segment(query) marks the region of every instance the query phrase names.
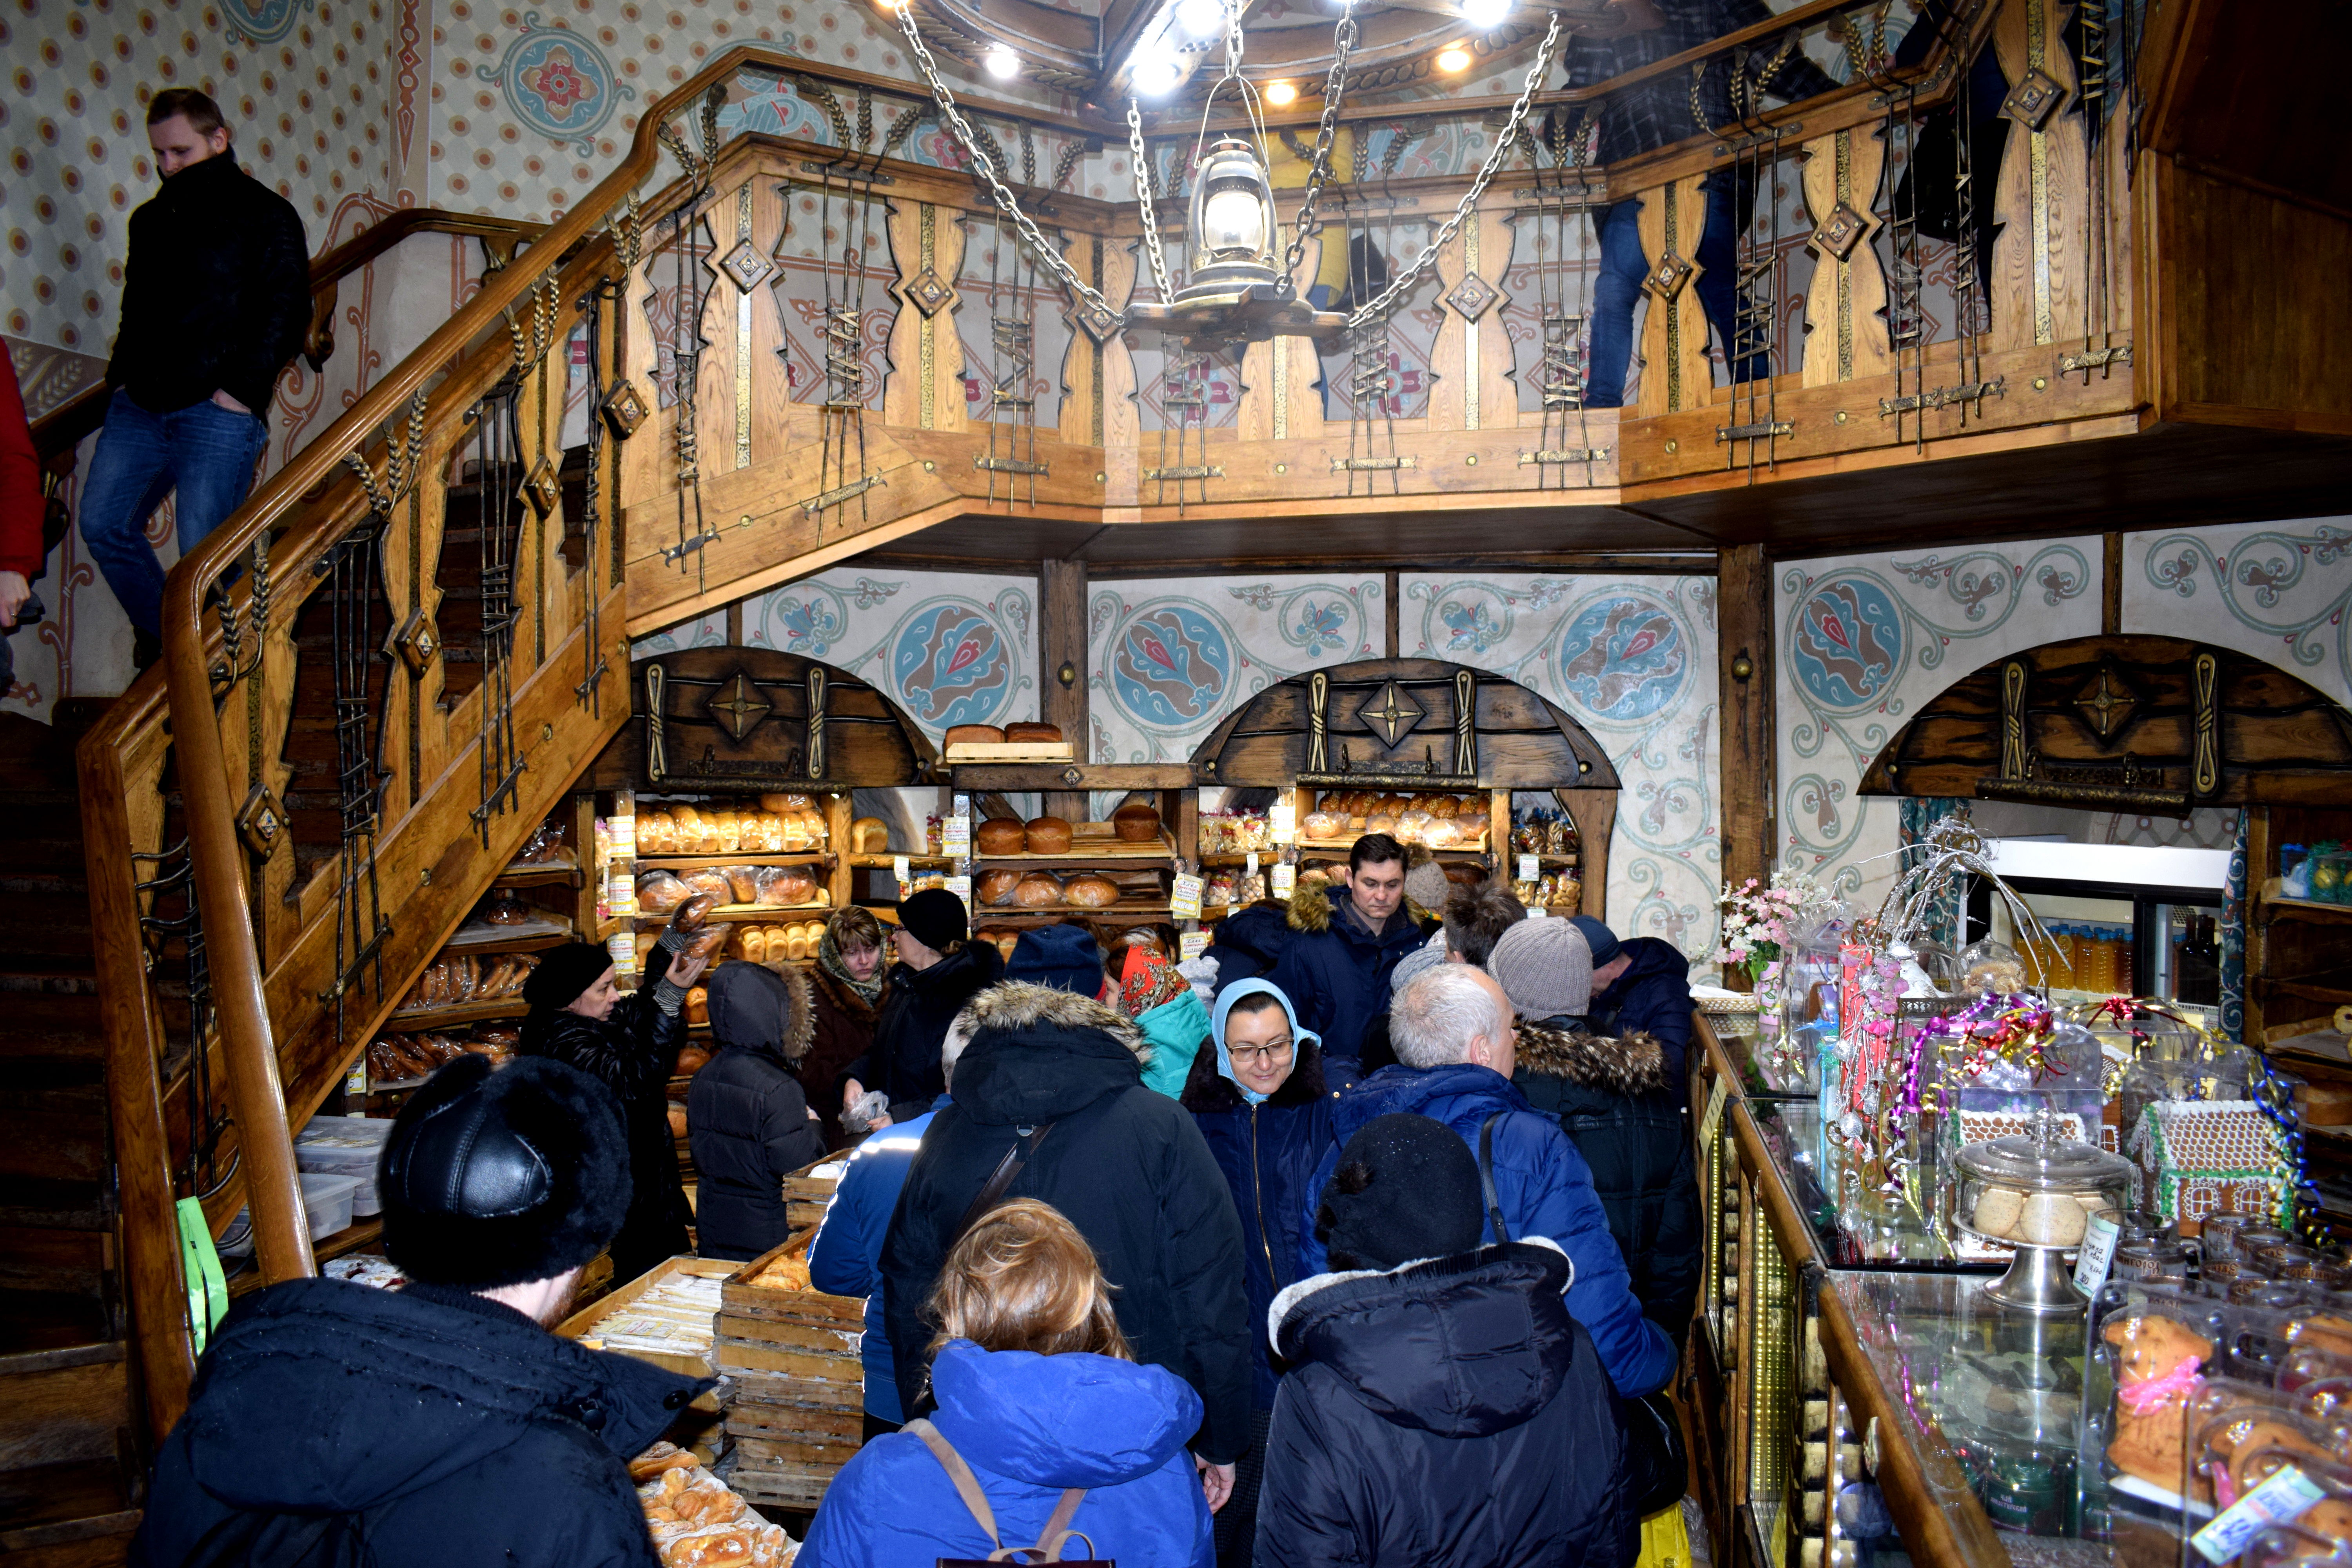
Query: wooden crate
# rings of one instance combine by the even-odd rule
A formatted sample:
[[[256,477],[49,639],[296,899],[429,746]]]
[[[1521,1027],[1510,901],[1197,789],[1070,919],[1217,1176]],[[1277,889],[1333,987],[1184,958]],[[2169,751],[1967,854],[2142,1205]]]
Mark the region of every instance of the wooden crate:
[[[862,1299],[755,1285],[751,1280],[779,1258],[803,1256],[814,1235],[814,1226],[795,1231],[782,1246],[740,1268],[723,1281],[713,1349],[713,1364],[728,1381],[727,1433],[739,1456],[732,1483],[746,1499],[772,1506],[813,1509],[863,1439],[863,1368],[860,1352],[866,1301]],[[787,1181],[811,1181],[803,1172]]]
[[[725,1279],[744,1266],[730,1261],[684,1256],[671,1258],[646,1274],[617,1288],[564,1321],[554,1331],[572,1341],[593,1336],[596,1325],[650,1293],[664,1281],[679,1275]],[[647,1351],[622,1350],[618,1352],[689,1376],[708,1377],[714,1370],[709,1359]]]
[[[838,1154],[829,1153],[784,1177],[782,1189],[787,1206],[788,1226],[794,1234],[804,1228],[812,1230],[822,1223],[838,1182],[836,1177],[817,1177],[811,1173],[827,1164],[847,1161],[847,1152]]]

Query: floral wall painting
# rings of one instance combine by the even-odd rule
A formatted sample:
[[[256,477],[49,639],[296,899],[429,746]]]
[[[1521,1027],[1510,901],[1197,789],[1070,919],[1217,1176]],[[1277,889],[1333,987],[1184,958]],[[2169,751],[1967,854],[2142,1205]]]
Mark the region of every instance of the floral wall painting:
[[[1780,865],[1813,875],[1852,900],[1874,906],[1888,887],[1900,828],[1899,801],[1859,799],[1857,781],[1885,743],[1925,700],[2006,653],[2099,631],[2099,540],[2089,536],[1943,552],[1846,556],[1778,563],[1773,611],[1782,656],[1776,672],[1780,737],[1774,813]]]
[[[1704,967],[1711,963],[1717,938],[1717,887],[1720,866],[1716,584],[1712,576],[1604,577],[1600,575],[1423,577],[1404,574],[1399,653],[1456,661],[1494,671],[1537,690],[1584,725],[1609,752],[1624,785],[1609,863],[1606,917],[1620,934],[1663,937]]]
[[[585,155],[596,152],[596,134],[611,118],[618,103],[637,97],[636,88],[618,80],[611,64],[592,40],[567,28],[542,26],[538,12],[527,12],[522,16],[520,31],[495,67],[475,66],[479,79],[500,86],[508,107],[524,127]]]
[[[226,30],[248,46],[275,44],[289,36],[310,8],[307,0],[222,0],[220,9]]]
[[[2130,533],[2124,540],[2123,630],[2186,637],[2235,649],[2275,665],[2346,703],[2352,704],[2352,516]]]

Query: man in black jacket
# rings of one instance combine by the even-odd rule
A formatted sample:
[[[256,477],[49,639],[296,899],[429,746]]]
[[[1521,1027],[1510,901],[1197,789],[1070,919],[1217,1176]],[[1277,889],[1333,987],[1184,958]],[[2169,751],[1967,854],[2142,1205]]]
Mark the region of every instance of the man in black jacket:
[[[291,205],[238,167],[220,110],[211,98],[193,89],[170,89],[151,100],[146,121],[163,188],[131,215],[121,319],[107,376],[112,395],[79,507],[82,536],[152,659],[164,574],[144,534],[148,516],[175,489],[178,549],[185,555],[244,500],[267,439],[265,418],[278,374],[301,346],[310,310],[309,260],[303,226]]]
[[[667,1114],[667,1089],[687,1034],[679,1015],[686,993],[705,968],[707,959],[682,953],[692,934],[672,926],[654,946],[637,992],[624,997],[616,987],[614,969],[604,948],[578,942],[545,951],[522,991],[530,1009],[521,1026],[519,1048],[522,1055],[550,1058],[585,1072],[606,1085],[622,1107],[628,1131],[634,1196],[612,1248],[614,1286],[632,1281],[665,1259],[688,1251],[687,1205]]]
[[[717,1053],[692,1079],[688,1103],[691,1146],[698,1180],[697,1247],[702,1257],[749,1260],[783,1243],[789,1233],[788,1206],[781,1192],[783,1176],[820,1159],[826,1152],[824,1130],[793,1072],[809,1049],[814,1028],[810,983],[799,969],[735,962],[722,966],[708,983],[709,1016]]]
[[[709,1384],[614,1353],[590,1352],[545,1330],[562,1316],[580,1272],[614,1234],[630,1200],[628,1149],[618,1105],[594,1079],[555,1063],[523,1060],[494,1071],[486,1058],[467,1055],[444,1068],[409,1100],[387,1142],[382,1173],[385,1249],[413,1282],[396,1292],[326,1278],[287,1281],[239,1303],[203,1356],[189,1407],[161,1448],[131,1560],[143,1567],[361,1562],[398,1568],[495,1562],[527,1568],[657,1564],[626,1466]]]
[[[894,1213],[880,1260],[887,1329],[905,1410],[917,1412],[927,1391],[932,1330],[924,1314],[942,1260],[966,1227],[966,1217],[1009,1154],[1021,1161],[997,1198],[1033,1198],[1054,1205],[1085,1236],[1115,1294],[1118,1320],[1138,1362],[1162,1366],[1188,1382],[1204,1401],[1204,1421],[1191,1447],[1210,1472],[1205,1484],[1212,1509],[1222,1506],[1249,1438],[1252,1371],[1241,1232],[1230,1191],[1192,1115],[1174,1100],[1142,1087],[1140,1058],[1149,1049],[1136,1023],[1101,1002],[1054,987],[1009,982],[982,992],[957,1023],[970,1041],[956,1063],[954,1100],[938,1111],[926,1131]]]
[[[887,1115],[856,1130],[864,1131],[921,1116],[946,1089],[940,1051],[949,1026],[973,995],[1003,976],[1003,960],[992,943],[970,942],[968,912],[961,898],[942,889],[918,891],[898,906],[898,923],[891,937],[895,959],[889,969],[868,1052],[842,1071],[839,1089],[845,1116],[869,1089],[887,1097]]]
[[[1646,1034],[1655,1038],[1664,1051],[1667,1075],[1677,1088],[1685,1082],[1687,1054],[1694,1028],[1688,958],[1670,942],[1643,936],[1622,941],[1601,921],[1589,916],[1575,916],[1571,921],[1585,937],[1591,952],[1591,1025],[1597,1032],[1613,1035]]]

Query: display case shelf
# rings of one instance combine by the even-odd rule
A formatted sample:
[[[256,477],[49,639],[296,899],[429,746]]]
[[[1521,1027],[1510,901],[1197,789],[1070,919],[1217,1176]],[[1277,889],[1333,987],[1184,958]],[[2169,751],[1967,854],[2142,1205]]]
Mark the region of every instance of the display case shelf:
[[[561,861],[540,863],[520,863],[511,865],[494,879],[493,887],[503,889],[544,886],[565,886],[576,888],[582,885],[582,870],[575,861],[567,858]]]
[[[471,1023],[523,1017],[529,1011],[529,1004],[519,995],[398,1011],[388,1018],[383,1028],[391,1032],[407,1032],[450,1027]]]
[[[569,920],[558,921],[534,921],[529,926],[512,928],[474,923],[462,927],[444,946],[442,951],[475,954],[488,952],[530,952],[562,945],[575,939],[575,930]]]
[[[2265,922],[2296,921],[2326,924],[2352,924],[2352,904],[2316,901],[2264,894],[2256,901],[2257,918]]]

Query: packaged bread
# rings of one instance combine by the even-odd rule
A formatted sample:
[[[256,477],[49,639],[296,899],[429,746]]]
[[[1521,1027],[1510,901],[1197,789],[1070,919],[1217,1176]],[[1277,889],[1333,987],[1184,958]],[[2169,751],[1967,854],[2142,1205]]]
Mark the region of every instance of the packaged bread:
[[[1024,825],[1014,818],[991,818],[979,823],[974,829],[974,842],[979,854],[992,856],[1022,854],[1027,843]]]
[[[1065,853],[1070,848],[1073,832],[1071,826],[1066,820],[1049,815],[1030,820],[1025,826],[1024,837],[1028,853]]]
[[[849,853],[877,854],[890,852],[888,825],[882,819],[876,817],[861,817],[852,823]]]
[[[1160,837],[1160,815],[1153,806],[1139,802],[1132,802],[1119,806],[1112,815],[1112,824],[1116,837],[1122,842],[1152,842]]]
[[[950,727],[945,732],[942,744],[950,747],[961,744],[1003,744],[1005,741],[1005,731],[997,726],[982,724],[963,724]]]
[[[719,903],[729,902],[732,891],[727,878],[719,869],[706,867],[689,869],[679,874],[678,879],[686,887],[690,894],[709,894]]]
[[[1318,810],[1308,815],[1301,825],[1305,837],[1311,841],[1335,840],[1344,836],[1347,830],[1347,818],[1343,816],[1328,810]]]
[[[1001,907],[1011,903],[1016,888],[1023,879],[1021,872],[1009,868],[999,868],[983,871],[975,879],[973,891],[975,901],[984,907]]]
[[[795,867],[759,868],[754,901],[762,908],[797,907],[814,901],[817,889],[815,877],[810,868]]]
[[[732,922],[716,921],[705,925],[692,936],[681,951],[681,957],[708,959],[723,950],[733,931]]]
[[[690,1077],[710,1060],[710,1053],[699,1046],[689,1044],[681,1048],[677,1060],[675,1076]]]
[[[1058,908],[1064,901],[1064,889],[1059,879],[1047,873],[1034,870],[1021,877],[1012,894],[1012,901],[1014,906],[1025,909]]]
[[[675,822],[668,813],[662,811],[645,811],[635,817],[635,848],[640,855],[668,854],[675,840]]]
[[[779,818],[779,840],[782,848],[791,853],[803,853],[813,848],[817,841],[812,814],[795,812],[781,815]]]
[[[743,846],[746,850],[765,853],[786,852],[785,818],[772,812],[763,812],[745,820],[756,824],[756,830],[747,830],[743,836]]]
[[[738,853],[744,847],[741,839],[742,815],[733,809],[723,808],[715,814],[719,834],[719,852],[729,854]],[[753,819],[756,832],[756,813]]]
[[[751,904],[756,901],[758,894],[757,874],[762,868],[749,866],[738,866],[721,868],[730,889],[730,901],[738,904]]]
[[[1059,744],[1064,739],[1060,727],[1055,724],[1038,721],[1010,722],[1003,727],[1005,739],[1008,743],[1029,743]]]
[[[511,889],[502,889],[491,895],[478,908],[477,918],[486,923],[501,926],[513,926],[530,923],[537,918],[535,910]]]
[[[1121,894],[1120,885],[1107,877],[1089,874],[1072,878],[1062,889],[1063,898],[1069,904],[1083,908],[1106,908],[1117,903]]]
[[[666,915],[670,913],[696,891],[675,874],[666,869],[656,869],[639,874],[635,879],[636,900],[640,909],[648,914]]]

